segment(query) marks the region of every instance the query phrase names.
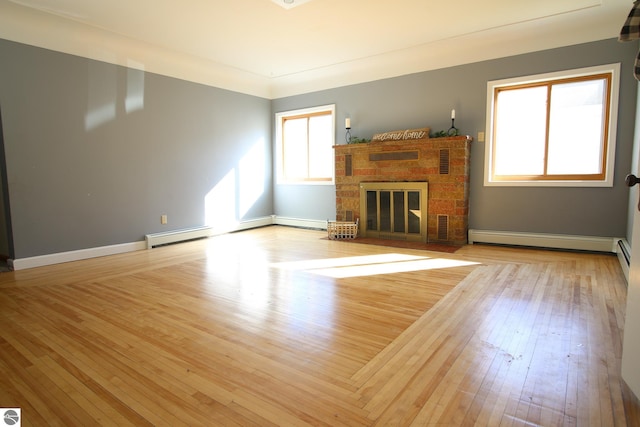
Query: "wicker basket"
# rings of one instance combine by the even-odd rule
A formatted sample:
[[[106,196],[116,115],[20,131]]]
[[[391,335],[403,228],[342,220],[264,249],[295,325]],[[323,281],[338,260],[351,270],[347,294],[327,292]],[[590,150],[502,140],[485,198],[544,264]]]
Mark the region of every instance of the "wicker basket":
[[[327,221],[328,238],[333,240],[350,239],[355,239],[357,236],[359,219],[355,219],[357,220],[354,222]]]

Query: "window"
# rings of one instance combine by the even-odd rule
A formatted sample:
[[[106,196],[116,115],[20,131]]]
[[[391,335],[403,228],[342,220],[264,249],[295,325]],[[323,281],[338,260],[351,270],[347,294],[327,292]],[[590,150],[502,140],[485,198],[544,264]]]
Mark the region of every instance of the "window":
[[[487,96],[488,103],[487,126],[489,138],[486,144],[485,185],[572,186],[612,186],[617,116],[619,64],[609,65],[536,76],[489,82]]]
[[[335,105],[325,106],[286,112],[276,114],[276,130],[278,183],[329,184],[334,184],[334,153],[333,149],[335,134]]]

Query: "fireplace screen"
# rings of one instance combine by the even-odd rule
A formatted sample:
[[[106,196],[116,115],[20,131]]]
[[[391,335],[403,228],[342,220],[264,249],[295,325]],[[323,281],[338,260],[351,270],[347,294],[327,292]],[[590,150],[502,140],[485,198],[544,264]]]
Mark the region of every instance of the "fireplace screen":
[[[427,182],[416,182],[412,183],[402,182],[400,183],[361,183],[361,232],[362,236],[421,241],[426,241],[426,230]]]

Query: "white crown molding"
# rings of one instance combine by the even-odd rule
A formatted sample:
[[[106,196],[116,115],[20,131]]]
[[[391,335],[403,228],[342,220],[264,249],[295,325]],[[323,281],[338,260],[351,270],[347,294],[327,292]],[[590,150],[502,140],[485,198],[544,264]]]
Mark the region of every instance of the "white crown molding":
[[[0,0],[0,38],[21,43],[90,59],[176,78],[215,87],[265,98],[270,96],[270,84],[269,79],[191,55],[169,50],[96,28],[65,18],[17,5],[8,1]]]
[[[617,37],[621,23],[631,7],[627,2],[607,1],[598,6],[572,12],[570,22],[562,14],[504,26],[440,40],[404,49],[277,77],[260,76],[198,57],[148,44],[63,17],[22,6],[8,0],[0,0],[0,38],[185,80],[269,99],[273,99],[459,65]]]

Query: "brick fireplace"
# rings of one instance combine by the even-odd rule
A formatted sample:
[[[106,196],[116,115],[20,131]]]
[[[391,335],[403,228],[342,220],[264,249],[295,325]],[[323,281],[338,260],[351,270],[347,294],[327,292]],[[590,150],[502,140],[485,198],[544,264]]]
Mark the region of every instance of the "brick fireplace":
[[[367,224],[361,219],[367,214],[361,204],[361,184],[372,183],[426,182],[428,187],[426,213],[421,212],[421,221],[426,221],[426,241],[459,244],[467,243],[468,216],[469,204],[469,166],[471,138],[464,136],[454,137],[375,141],[368,143],[340,145],[335,146],[336,202],[336,221],[354,221],[360,218],[360,235],[366,235]]]

